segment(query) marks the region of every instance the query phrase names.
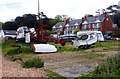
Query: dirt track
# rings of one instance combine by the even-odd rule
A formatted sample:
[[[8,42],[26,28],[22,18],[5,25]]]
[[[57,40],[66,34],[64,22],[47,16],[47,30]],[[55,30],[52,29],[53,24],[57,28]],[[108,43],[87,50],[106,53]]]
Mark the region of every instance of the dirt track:
[[[2,71],[2,77],[43,77],[44,75],[44,71],[41,69],[37,69],[33,68],[29,69],[22,68],[22,66],[17,62],[13,62],[3,57],[1,58],[2,60],[2,70],[0,66],[0,71]]]

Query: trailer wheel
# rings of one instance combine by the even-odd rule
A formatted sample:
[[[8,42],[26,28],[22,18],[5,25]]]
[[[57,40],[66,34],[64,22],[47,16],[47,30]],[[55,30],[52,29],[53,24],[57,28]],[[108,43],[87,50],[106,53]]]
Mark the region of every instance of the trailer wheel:
[[[89,49],[91,46],[92,45],[87,45],[87,49]]]

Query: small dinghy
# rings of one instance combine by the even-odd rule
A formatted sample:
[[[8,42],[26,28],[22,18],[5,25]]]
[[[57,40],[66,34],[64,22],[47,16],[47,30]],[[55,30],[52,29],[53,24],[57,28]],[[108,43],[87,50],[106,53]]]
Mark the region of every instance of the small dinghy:
[[[54,45],[46,44],[34,44],[33,43],[32,48],[34,52],[42,53],[55,52],[57,51],[57,49]]]

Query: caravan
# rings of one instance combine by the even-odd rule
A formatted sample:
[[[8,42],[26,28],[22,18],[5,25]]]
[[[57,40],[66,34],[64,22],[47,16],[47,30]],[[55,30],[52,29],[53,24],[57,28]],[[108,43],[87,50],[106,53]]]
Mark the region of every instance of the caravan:
[[[94,44],[98,41],[104,41],[104,39],[101,31],[80,31],[82,32],[77,32],[77,38],[74,40],[72,40],[73,45],[79,47],[77,48],[82,48],[80,47],[84,48],[88,48],[93,44]]]

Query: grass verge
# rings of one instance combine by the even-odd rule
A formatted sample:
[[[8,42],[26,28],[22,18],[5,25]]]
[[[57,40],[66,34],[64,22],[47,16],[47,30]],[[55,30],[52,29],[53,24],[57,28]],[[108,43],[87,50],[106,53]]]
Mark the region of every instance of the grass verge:
[[[47,77],[49,77],[51,79],[69,79],[67,78],[62,76],[50,70],[46,69],[44,69],[45,72]]]

